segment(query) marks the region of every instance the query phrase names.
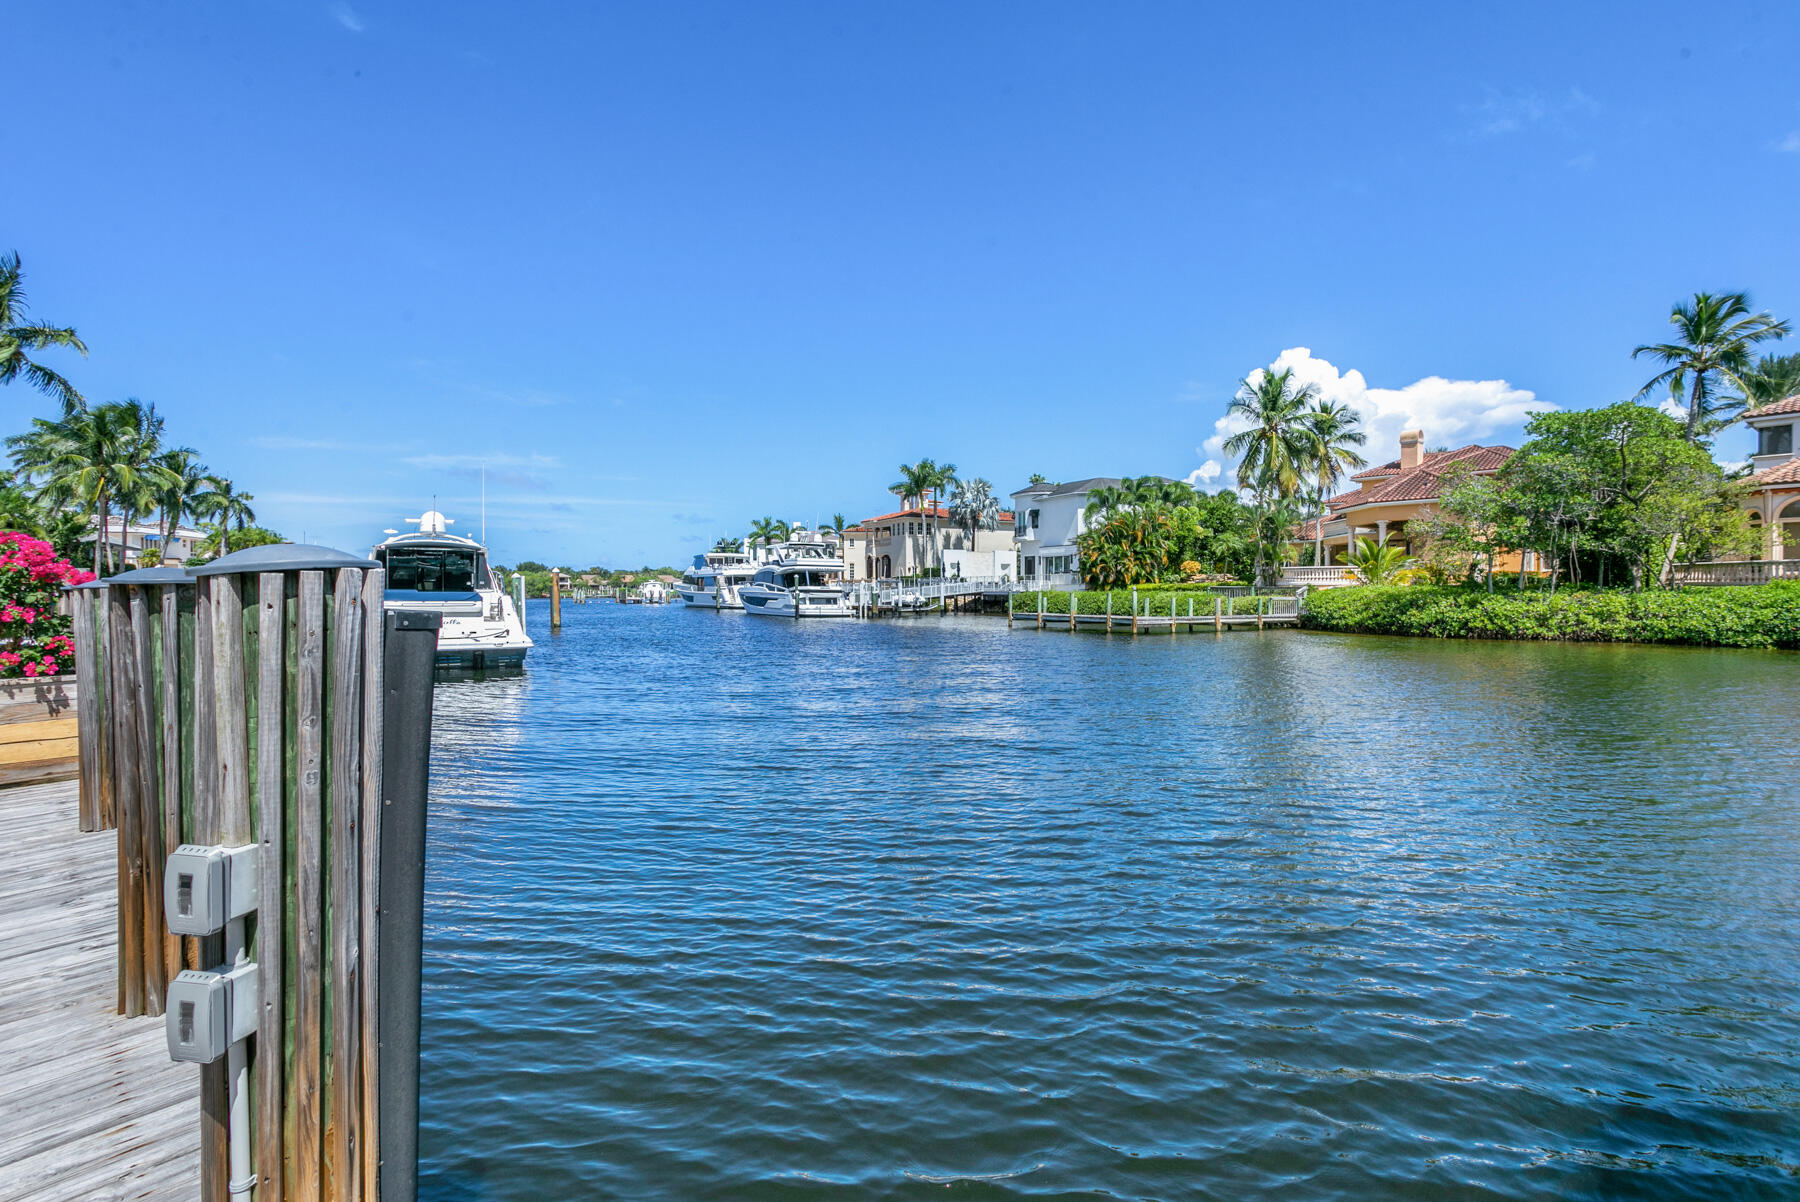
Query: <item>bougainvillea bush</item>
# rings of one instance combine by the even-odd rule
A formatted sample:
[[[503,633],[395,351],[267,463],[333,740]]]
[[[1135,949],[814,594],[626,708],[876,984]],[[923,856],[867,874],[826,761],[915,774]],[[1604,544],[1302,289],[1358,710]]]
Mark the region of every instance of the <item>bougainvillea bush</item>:
[[[19,532],[0,532],[0,679],[59,675],[74,672],[73,643],[69,633],[71,619],[56,612],[57,602],[64,587],[94,580],[93,573],[77,568],[59,557],[49,543]]]

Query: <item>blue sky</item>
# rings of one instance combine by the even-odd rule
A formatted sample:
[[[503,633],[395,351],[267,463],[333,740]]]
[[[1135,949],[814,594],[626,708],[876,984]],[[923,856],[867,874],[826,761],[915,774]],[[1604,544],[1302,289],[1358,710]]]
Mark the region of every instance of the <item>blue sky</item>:
[[[1663,337],[1669,304],[1699,289],[1749,289],[1757,306],[1800,319],[1800,246],[1791,219],[1800,189],[1800,8],[1786,5],[827,4],[425,5],[268,0],[256,4],[40,5],[8,13],[12,148],[0,203],[0,244],[23,254],[35,314],[78,326],[93,354],[55,359],[91,398],[155,401],[175,435],[255,494],[260,518],[289,535],[360,549],[435,498],[466,530],[477,524],[478,465],[488,464],[488,533],[498,561],[673,562],[763,514],[803,520],[882,512],[897,463],[930,454],[1011,492],[1036,470],[1052,478],[1203,471],[1236,380],[1278,356],[1370,405],[1379,440],[1420,414],[1430,442],[1513,441],[1531,403],[1580,408],[1629,397],[1652,372],[1629,349]],[[4,395],[14,427],[49,404],[15,386]]]

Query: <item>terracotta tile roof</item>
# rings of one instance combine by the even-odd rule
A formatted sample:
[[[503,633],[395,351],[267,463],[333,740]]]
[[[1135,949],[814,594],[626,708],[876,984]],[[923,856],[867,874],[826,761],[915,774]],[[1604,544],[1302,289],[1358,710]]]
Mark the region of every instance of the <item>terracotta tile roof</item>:
[[[1800,392],[1758,408],[1746,411],[1742,416],[1747,419],[1790,413],[1800,413]]]
[[[1400,461],[1396,459],[1387,463],[1371,467],[1350,477],[1353,480],[1363,480],[1390,476],[1400,473]]]
[[[1754,474],[1750,479],[1759,486],[1800,484],[1800,458],[1795,458]],[[1799,396],[1788,400],[1800,400]]]
[[[895,519],[911,517],[927,517],[949,521],[952,516],[949,509],[942,507],[932,508],[910,508],[865,519],[859,524],[859,528],[865,528],[872,523]],[[1002,526],[1011,525],[1015,519],[1011,511],[1001,510],[999,521]]]
[[[1365,488],[1333,498],[1330,504],[1335,515],[1351,508],[1371,504],[1431,500],[1441,495],[1441,476],[1454,465],[1465,464],[1475,472],[1490,473],[1498,470],[1515,452],[1514,448],[1503,446],[1484,447],[1472,444],[1456,450],[1426,453],[1417,467],[1393,476],[1384,483],[1372,483]]]

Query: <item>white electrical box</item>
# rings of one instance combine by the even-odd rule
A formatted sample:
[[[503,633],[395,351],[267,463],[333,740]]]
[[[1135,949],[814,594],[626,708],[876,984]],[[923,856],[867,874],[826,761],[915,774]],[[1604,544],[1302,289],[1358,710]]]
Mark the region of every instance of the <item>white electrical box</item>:
[[[213,934],[223,929],[228,921],[254,912],[257,904],[260,849],[255,844],[232,848],[212,846],[182,845],[169,855],[165,869],[164,896],[167,925],[172,934],[201,936]]]
[[[259,1006],[257,965],[246,963],[220,971],[183,970],[169,983],[165,1012],[165,1029],[170,1058],[176,1062],[211,1063],[224,1056],[230,1045],[255,1033]]]

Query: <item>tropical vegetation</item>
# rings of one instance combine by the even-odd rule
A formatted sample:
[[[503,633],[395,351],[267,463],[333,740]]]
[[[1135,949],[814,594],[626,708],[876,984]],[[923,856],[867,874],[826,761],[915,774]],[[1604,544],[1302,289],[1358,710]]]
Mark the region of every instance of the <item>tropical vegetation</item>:
[[[1753,313],[1746,293],[1700,294],[1673,306],[1669,320],[1677,332],[1671,342],[1640,345],[1632,353],[1632,358],[1647,357],[1663,365],[1663,370],[1651,378],[1636,395],[1640,399],[1664,387],[1672,400],[1685,409],[1685,438],[1695,442],[1717,431],[1743,409],[1758,367],[1753,357],[1756,344],[1785,336],[1792,327],[1765,312]]]
[[[52,347],[66,347],[86,356],[87,348],[73,329],[34,322],[29,319],[20,258],[16,251],[0,255],[0,384],[10,384],[22,377],[27,384],[59,402],[66,415],[82,403],[82,396],[66,378],[29,356]]]
[[[93,575],[73,566],[47,542],[15,531],[0,533],[0,678],[34,677],[74,672],[73,645],[69,633],[70,619],[57,613],[57,602],[63,588],[93,580]]]

